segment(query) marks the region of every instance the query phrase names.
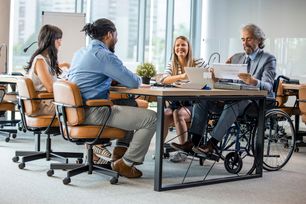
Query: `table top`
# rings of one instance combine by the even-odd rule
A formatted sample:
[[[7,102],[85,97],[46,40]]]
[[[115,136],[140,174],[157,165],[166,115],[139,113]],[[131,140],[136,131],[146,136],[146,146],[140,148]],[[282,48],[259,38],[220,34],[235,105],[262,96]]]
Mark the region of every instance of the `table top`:
[[[132,89],[124,87],[114,86],[115,87],[111,87],[110,91],[120,93],[136,94],[140,95],[161,96],[213,96],[245,96],[265,96],[267,95],[267,91],[263,90],[230,90],[220,89],[204,90],[186,89],[180,88],[150,87],[146,88]]]
[[[6,74],[0,74],[0,82],[5,83],[17,83],[18,78],[23,77],[21,76],[12,75]]]

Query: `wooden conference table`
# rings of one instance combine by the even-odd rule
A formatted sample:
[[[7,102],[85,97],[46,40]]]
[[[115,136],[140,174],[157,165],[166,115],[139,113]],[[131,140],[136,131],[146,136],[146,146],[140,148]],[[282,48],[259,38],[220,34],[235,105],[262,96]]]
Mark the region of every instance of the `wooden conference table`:
[[[157,98],[157,118],[158,116],[156,136],[155,159],[154,186],[154,191],[159,191],[205,185],[209,184],[225,182],[254,178],[262,177],[263,147],[264,121],[264,109],[267,92],[263,90],[259,91],[249,90],[225,90],[221,89],[205,90],[199,90],[175,88],[154,87],[134,89],[130,89],[123,87],[112,87],[111,92],[123,94],[127,94],[149,96],[153,96]],[[162,181],[163,177],[162,173],[163,165],[163,128],[165,101],[184,100],[224,100],[222,101],[231,100],[255,100],[259,102],[259,112],[258,135],[258,140],[256,140],[256,149],[258,150],[255,154],[255,173],[250,175],[236,175],[228,177],[196,181],[167,185],[163,185]]]

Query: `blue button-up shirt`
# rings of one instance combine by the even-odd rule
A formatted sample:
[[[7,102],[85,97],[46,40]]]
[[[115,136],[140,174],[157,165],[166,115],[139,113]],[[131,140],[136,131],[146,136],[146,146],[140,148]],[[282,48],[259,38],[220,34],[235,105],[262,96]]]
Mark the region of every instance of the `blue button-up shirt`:
[[[83,100],[94,99],[107,99],[108,97],[112,79],[117,81],[121,84],[127,87],[132,88],[138,88],[141,83],[141,78],[136,75],[126,68],[118,57],[108,49],[104,43],[98,40],[92,40],[86,48],[83,48],[75,53],[74,57],[73,57],[68,77],[68,80],[73,82],[77,84],[80,89]]]

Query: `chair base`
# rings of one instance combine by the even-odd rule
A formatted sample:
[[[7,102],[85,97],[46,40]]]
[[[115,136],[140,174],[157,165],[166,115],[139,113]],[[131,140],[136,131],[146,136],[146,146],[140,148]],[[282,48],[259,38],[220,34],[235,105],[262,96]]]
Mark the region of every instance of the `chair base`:
[[[118,181],[119,176],[118,172],[112,170],[110,163],[109,164],[99,165],[95,165],[93,162],[93,155],[92,146],[90,146],[88,150],[88,161],[84,164],[75,164],[61,163],[59,164],[55,163],[51,163],[50,165],[50,169],[47,173],[48,176],[52,176],[54,173],[54,169],[58,169],[65,170],[71,169],[67,172],[67,176],[63,179],[63,183],[66,185],[70,183],[71,181],[71,177],[74,176],[78,175],[85,172],[88,172],[88,174],[92,174],[94,172],[100,173],[108,176],[112,177],[110,181],[111,184],[116,184]]]
[[[56,160],[61,162],[68,163],[68,158],[75,158],[79,159],[76,161],[82,163],[83,153],[67,152],[49,152],[29,151],[16,151],[15,153],[15,157],[12,158],[13,162],[17,162],[19,161],[19,157],[22,156],[21,163],[19,164],[19,168],[22,169],[25,167],[25,163],[27,162],[45,158],[48,161],[52,159],[52,160]]]
[[[10,141],[10,138],[16,138],[17,134],[17,130],[15,129],[1,129],[0,131],[0,135],[1,137],[5,137],[5,141],[8,142]]]
[[[8,142],[10,141],[10,138],[16,138],[17,134],[17,129],[15,128],[11,129],[11,128],[16,126],[16,124],[18,124],[20,120],[12,120],[8,121],[0,121],[0,136],[5,137],[5,141]],[[3,128],[6,127],[8,128]]]

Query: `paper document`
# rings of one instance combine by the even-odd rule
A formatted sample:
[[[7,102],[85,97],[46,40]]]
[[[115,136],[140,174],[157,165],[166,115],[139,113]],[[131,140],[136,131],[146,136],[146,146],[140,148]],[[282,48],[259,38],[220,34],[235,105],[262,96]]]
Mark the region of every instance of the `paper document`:
[[[219,63],[215,63],[211,66],[214,70],[214,74],[216,78],[221,79],[226,79],[239,80],[238,74],[241,73],[247,73],[247,64],[229,64]]]

